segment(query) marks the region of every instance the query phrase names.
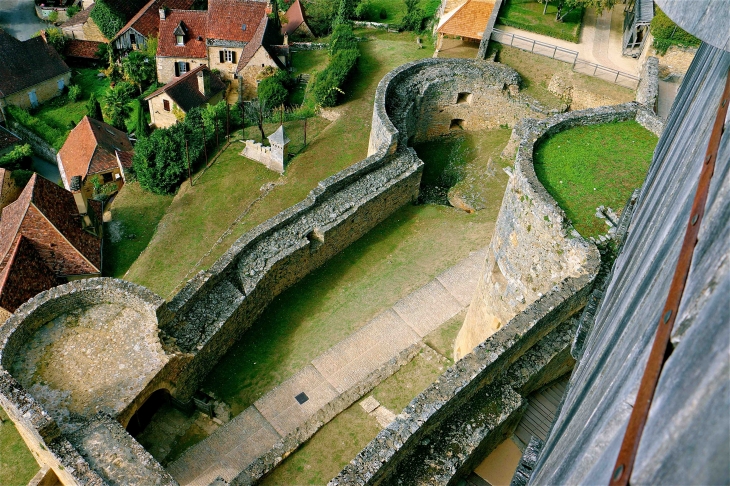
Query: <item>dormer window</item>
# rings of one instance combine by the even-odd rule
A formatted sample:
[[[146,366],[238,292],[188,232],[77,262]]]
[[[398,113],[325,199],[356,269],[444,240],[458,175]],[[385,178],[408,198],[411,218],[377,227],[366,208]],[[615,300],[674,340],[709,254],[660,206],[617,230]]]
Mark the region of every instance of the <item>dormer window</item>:
[[[180,46],[184,45],[185,41],[185,37],[187,33],[187,30],[183,22],[180,22],[173,32],[175,36],[176,40],[176,44]]]

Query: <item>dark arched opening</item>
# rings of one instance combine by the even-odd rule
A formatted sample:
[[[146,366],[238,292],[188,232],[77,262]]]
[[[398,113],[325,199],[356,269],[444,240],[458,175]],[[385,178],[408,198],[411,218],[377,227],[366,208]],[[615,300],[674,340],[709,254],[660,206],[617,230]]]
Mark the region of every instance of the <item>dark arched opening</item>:
[[[126,428],[127,432],[134,437],[136,437],[143,432],[150,423],[153,416],[161,407],[170,402],[170,392],[166,389],[159,389],[152,393],[143,404],[135,413],[131,418]]]

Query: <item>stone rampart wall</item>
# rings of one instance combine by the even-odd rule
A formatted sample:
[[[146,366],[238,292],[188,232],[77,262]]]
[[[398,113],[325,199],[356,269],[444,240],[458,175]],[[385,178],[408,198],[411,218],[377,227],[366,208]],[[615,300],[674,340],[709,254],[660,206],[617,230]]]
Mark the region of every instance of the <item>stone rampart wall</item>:
[[[13,122],[13,129],[24,141],[30,145],[38,156],[50,162],[55,164],[56,162],[57,151],[41,138],[23,126],[16,122]]]
[[[659,61],[657,57],[649,56],[643,66],[639,82],[636,93],[636,101],[655,114],[656,108],[659,91],[658,81]]]
[[[635,103],[565,113],[543,120],[525,119],[514,130],[505,154],[511,156],[516,152],[515,168],[510,177],[479,286],[455,345],[456,357],[463,356],[530,304],[549,291],[552,286],[565,278],[586,272],[591,272],[599,258],[596,246],[585,240],[573,229],[562,210],[538,180],[533,167],[533,151],[540,141],[555,133],[577,126],[635,119],[652,131],[657,130],[656,117]]]

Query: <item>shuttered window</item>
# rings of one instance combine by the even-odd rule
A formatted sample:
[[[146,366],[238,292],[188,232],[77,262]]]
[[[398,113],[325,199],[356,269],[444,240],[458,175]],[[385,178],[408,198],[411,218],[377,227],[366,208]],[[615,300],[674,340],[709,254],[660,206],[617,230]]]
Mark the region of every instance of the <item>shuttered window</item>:
[[[220,63],[228,62],[231,63],[235,63],[236,61],[236,53],[235,51],[227,50],[221,50],[220,52],[219,50]]]
[[[163,102],[163,109],[166,111],[170,111],[170,104],[169,100],[164,99]]]

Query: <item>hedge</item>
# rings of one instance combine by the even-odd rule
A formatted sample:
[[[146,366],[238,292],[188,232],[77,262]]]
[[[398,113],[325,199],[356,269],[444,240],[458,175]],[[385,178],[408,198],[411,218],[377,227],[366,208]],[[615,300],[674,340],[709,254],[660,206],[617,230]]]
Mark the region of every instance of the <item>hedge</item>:
[[[37,135],[51,145],[54,149],[59,150],[63,145],[67,136],[67,132],[52,127],[40,119],[32,115],[23,109],[13,105],[8,105],[7,108],[9,114],[14,120]]]
[[[90,14],[91,17],[106,38],[112,40],[121,29],[126,24],[129,19],[106,3],[106,0],[97,0]],[[126,0],[126,3],[132,3],[131,11],[137,12],[143,7],[146,2],[138,0]]]
[[[316,103],[324,107],[330,107],[337,104],[338,93],[342,93],[341,87],[354,67],[360,55],[355,37],[349,25],[339,25],[335,28],[330,45],[330,61],[327,67],[316,75],[310,89]]]
[[[655,14],[650,25],[650,31],[654,39],[653,46],[657,51],[661,55],[665,54],[668,48],[674,45],[686,47],[695,47],[700,45],[700,40],[680,28],[660,10],[657,5]]]

